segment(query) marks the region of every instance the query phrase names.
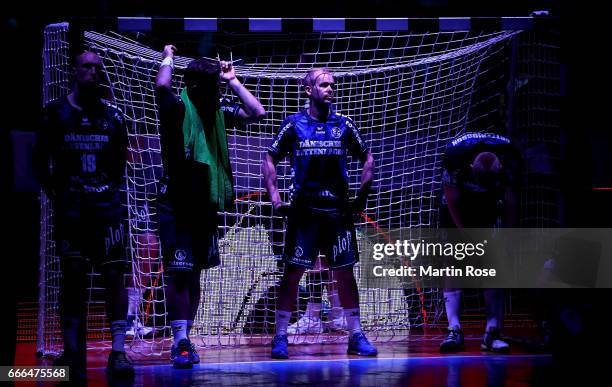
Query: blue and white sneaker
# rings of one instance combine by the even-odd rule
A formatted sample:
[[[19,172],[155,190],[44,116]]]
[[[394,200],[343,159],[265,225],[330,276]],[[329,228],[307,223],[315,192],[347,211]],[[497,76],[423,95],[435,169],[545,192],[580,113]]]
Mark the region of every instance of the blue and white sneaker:
[[[193,364],[190,353],[191,349],[191,342],[187,339],[181,339],[177,344],[172,346],[171,351],[170,358],[175,368],[192,368]]]
[[[288,359],[288,340],[286,335],[278,334],[280,335],[275,335],[272,342],[272,346],[271,357],[275,359]]]
[[[377,349],[372,345],[369,342],[365,335],[361,332],[356,332],[350,336],[349,341],[347,353],[360,356],[376,356],[378,353]]]

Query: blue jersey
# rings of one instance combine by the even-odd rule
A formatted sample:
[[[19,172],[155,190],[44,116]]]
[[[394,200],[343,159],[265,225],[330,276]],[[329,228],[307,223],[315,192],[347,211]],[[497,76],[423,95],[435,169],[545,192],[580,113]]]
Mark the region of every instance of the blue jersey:
[[[78,195],[85,194],[118,193],[120,188],[124,185],[127,149],[128,145],[127,130],[122,112],[115,106],[106,101],[101,101],[97,106],[86,111],[77,109],[70,104],[66,96],[47,105],[44,110],[42,125],[37,142],[36,152],[38,173],[44,189],[57,195],[70,194]]]
[[[448,145],[444,156],[442,180],[443,184],[460,189],[460,198],[458,208],[467,227],[490,227],[495,224],[500,213],[500,206],[507,188],[517,189],[520,183],[521,157],[517,150],[506,137],[491,133],[467,133],[457,137]],[[491,181],[483,182],[472,172],[470,165],[480,152],[492,152],[496,154],[503,166],[500,172]],[[446,205],[446,199],[443,195],[441,204]]]
[[[290,190],[292,203],[301,203],[308,205],[327,207],[343,207],[348,201],[348,194],[347,155],[361,159],[366,156],[368,149],[360,134],[358,129],[350,118],[333,112],[329,115],[326,122],[319,121],[311,117],[305,110],[287,118],[282,124],[279,131],[268,150],[269,154],[277,161],[288,155],[291,157],[292,183]]]

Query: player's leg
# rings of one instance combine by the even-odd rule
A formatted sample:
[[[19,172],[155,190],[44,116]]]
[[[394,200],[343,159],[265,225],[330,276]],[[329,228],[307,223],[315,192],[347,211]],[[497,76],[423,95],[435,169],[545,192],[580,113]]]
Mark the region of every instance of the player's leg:
[[[315,242],[318,235],[317,224],[310,219],[306,221],[306,216],[300,216],[297,211],[289,216],[287,230],[286,243],[283,256],[285,262],[283,274],[280,282],[275,315],[275,322],[276,332],[272,344],[272,358],[283,359],[288,358],[288,352],[287,327],[297,296],[299,282],[305,270],[313,268],[318,252],[318,247]]]
[[[325,255],[329,258],[332,280],[337,283],[340,301],[344,311],[349,337],[348,353],[361,356],[376,356],[378,351],[368,340],[362,331],[361,326],[359,300],[359,292],[353,270],[354,265],[358,260],[358,251],[354,224],[351,216],[331,216],[323,229],[323,233],[326,237],[323,242]]]
[[[62,355],[53,362],[57,366],[69,366],[72,373],[78,379],[86,378],[86,336],[87,322],[86,318],[87,286],[87,275],[91,268],[90,264],[82,255],[80,251],[81,215],[80,211],[64,211],[58,206],[55,213],[55,233],[62,275],[59,292],[59,303],[60,325],[64,346]]]
[[[189,353],[190,359],[193,364],[199,364],[200,358],[195,345],[190,338],[200,303],[201,295],[201,284],[200,279],[202,270],[212,268],[217,266],[221,263],[218,242],[218,234],[217,207],[206,204],[194,208],[190,222],[192,235],[192,249],[195,268],[191,273],[187,280],[189,285],[189,316],[187,322],[187,338],[190,342],[190,349]]]
[[[127,358],[125,350],[125,344],[127,325],[128,296],[125,284],[127,269],[123,264],[110,263],[103,266],[102,271],[103,280],[106,290],[105,297],[107,317],[110,323],[112,346],[107,365],[107,372],[116,375],[132,376],[134,373],[134,368],[132,362]]]
[[[136,255],[134,267],[136,271],[132,277],[133,280],[127,289],[128,293],[128,308],[127,321],[128,325],[127,336],[133,336],[137,335],[141,337],[147,336],[153,332],[153,328],[145,326],[140,317],[139,309],[144,299],[144,295],[143,288],[150,287],[152,262],[157,260],[159,256],[159,240],[155,234],[148,232],[135,235]]]
[[[73,256],[61,256],[61,261],[60,263],[63,277],[60,285],[59,298],[60,325],[63,341],[63,352],[61,357],[56,360],[56,365],[65,365],[73,367],[80,370],[84,373],[86,368],[86,336],[87,322],[86,318],[87,314],[86,310],[87,294],[87,275],[90,270],[90,265],[84,258]]]
[[[188,323],[191,312],[191,297],[190,290],[195,268],[189,225],[182,211],[177,211],[166,202],[162,200],[158,206],[158,210],[160,233],[160,239],[166,277],[166,302],[173,338],[173,344],[171,348],[170,358],[175,368],[191,368],[193,363],[190,358],[191,344],[187,336]]]
[[[127,236],[127,224],[125,220],[128,216],[121,210],[122,206],[111,203],[101,203],[96,206],[96,218],[97,223],[92,234],[92,239],[87,248],[87,255],[95,257],[95,261],[101,272],[105,288],[105,308],[110,325],[112,345],[106,369],[109,374],[115,376],[126,376],[130,377],[134,375],[134,368],[132,362],[127,358],[125,350],[125,342],[127,326],[128,296],[126,285],[126,276],[131,266],[130,258],[126,256]]]
[[[346,320],[346,325],[349,336],[349,340],[348,353],[363,356],[376,356],[378,352],[376,348],[370,344],[365,335],[362,331],[361,327],[358,286],[353,271],[353,265],[332,270],[332,278],[338,285],[340,302],[344,309],[344,316]]]
[[[443,290],[444,300],[448,323],[448,333],[446,337],[440,345],[440,352],[454,352],[464,349],[464,335],[462,329],[461,330],[460,318],[462,295],[462,289],[448,288]]]
[[[308,293],[308,297],[306,309],[303,316],[287,328],[287,333],[290,334],[322,333],[323,329],[321,317],[322,303],[323,277],[327,272],[321,270],[321,261],[318,257],[313,270],[308,270],[306,274],[306,286]]]
[[[328,261],[325,256],[320,256],[320,259],[322,271],[322,281],[327,290],[327,293],[330,306],[330,310],[328,316],[327,328],[332,331],[343,331],[347,329],[347,326],[343,308],[339,296],[337,282],[332,279]]]
[[[291,316],[291,312],[295,304],[298,290],[298,284],[306,269],[305,267],[294,265],[286,262],[280,283],[275,314],[275,336],[272,343],[272,358],[283,359],[288,357],[288,346],[287,334],[288,324]]]
[[[193,271],[177,270],[168,270],[166,294],[168,312],[173,338],[173,343],[171,351],[171,359],[175,368],[191,368],[192,364],[189,354],[191,350],[191,343],[187,335],[191,309],[190,290],[193,275]]]
[[[488,351],[499,352],[508,352],[510,348],[509,344],[501,339],[501,328],[503,327],[504,307],[504,289],[485,289],[484,292],[487,316],[486,327],[481,349]]]
[[[460,319],[463,290],[449,286],[443,289],[444,304],[448,322],[448,332],[446,338],[440,343],[440,352],[452,352],[459,351],[464,349],[464,334],[461,328]],[[439,215],[440,217],[440,228],[454,229],[455,225],[447,205],[443,205],[440,209]],[[456,234],[451,230],[448,242],[459,242],[459,240],[455,240]],[[445,202],[444,197],[440,200]]]

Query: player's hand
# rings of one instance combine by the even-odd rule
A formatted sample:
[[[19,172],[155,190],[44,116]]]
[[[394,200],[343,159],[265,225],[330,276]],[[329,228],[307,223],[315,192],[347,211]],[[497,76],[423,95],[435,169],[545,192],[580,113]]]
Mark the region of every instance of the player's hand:
[[[165,46],[162,52],[162,60],[166,58],[167,57],[174,58],[174,55],[177,50],[177,48],[173,45],[170,44]]]
[[[285,217],[289,215],[290,210],[290,206],[288,203],[282,202],[276,202],[278,203],[273,203],[273,208],[275,213],[280,216]]]
[[[236,78],[235,72],[233,66],[231,62],[223,61],[219,61],[220,67],[220,72],[219,76],[220,80],[225,82],[229,82]]]
[[[351,210],[354,215],[359,215],[363,212],[364,212],[367,205],[367,201],[368,193],[360,190],[355,198],[350,202]]]
[[[48,199],[52,201],[55,201],[57,197],[57,193],[55,189],[51,188],[46,188],[48,189],[43,189]]]

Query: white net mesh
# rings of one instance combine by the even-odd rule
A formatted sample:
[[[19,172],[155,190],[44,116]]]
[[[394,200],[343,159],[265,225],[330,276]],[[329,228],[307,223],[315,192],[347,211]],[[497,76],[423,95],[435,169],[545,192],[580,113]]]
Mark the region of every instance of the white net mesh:
[[[470,112],[479,75],[500,71],[500,64],[490,59],[500,56],[514,32],[501,31],[496,33],[446,32],[422,34],[367,32],[243,36],[217,34],[217,45],[241,60],[235,67],[239,79],[261,101],[268,113],[264,121],[239,128],[227,128],[230,156],[234,174],[236,194],[235,206],[223,214],[220,244],[222,266],[201,273],[202,297],[192,337],[199,345],[267,344],[273,329],[275,286],[282,273],[275,258],[280,258],[284,237],[284,220],[272,215],[260,172],[261,159],[283,119],[304,107],[306,100],[299,85],[306,71],[313,67],[328,67],[336,77],[336,111],[352,117],[377,160],[376,193],[369,198],[366,217],[358,223],[358,235],[374,230],[383,234],[394,228],[436,227],[437,220],[441,157],[449,140],[483,118],[498,113],[485,102],[492,98],[486,87],[476,90],[482,107],[474,117]],[[101,55],[115,103],[124,111],[129,124],[130,150],[128,173],[128,200],[134,284],[144,291],[139,307],[139,320],[148,326],[160,328],[152,338],[137,337],[131,349],[146,355],[158,354],[168,349],[168,335],[161,258],[159,254],[155,208],[156,184],[162,172],[159,138],[159,122],[155,99],[154,80],[161,59],[159,52],[120,35],[85,32],[86,45]],[[371,339],[380,341],[406,336],[410,330],[437,321],[443,311],[437,289],[398,288],[360,288],[362,323]],[[299,302],[291,323],[301,316],[309,301],[323,299],[323,320],[328,323],[333,320],[338,308],[333,301],[334,286],[322,271],[303,279]],[[324,342],[344,338],[323,325],[323,329],[308,330],[308,334],[294,335],[295,341]],[[278,167],[279,190],[286,195],[290,184],[290,168],[285,160]],[[360,165],[356,159],[349,162],[350,189],[354,191],[359,187]],[[182,85],[182,73],[190,58],[177,57],[174,88],[178,91]],[[53,305],[57,299],[50,287],[58,282],[47,281],[41,295],[46,305]],[[64,67],[45,80],[49,88],[55,87],[47,79],[68,79]],[[48,35],[49,46],[63,40],[64,36]],[[58,311],[54,309],[43,318],[50,322]],[[500,77],[496,72],[483,84],[488,85]],[[56,266],[48,265],[41,268],[48,276]],[[57,335],[57,329],[44,331],[45,338]],[[56,51],[46,53],[50,58],[61,54]],[[53,344],[45,344],[44,350],[54,349]],[[357,264],[355,274],[360,278],[360,268]],[[40,253],[54,260],[48,251]]]
[[[58,259],[55,253],[55,244],[53,238],[53,211],[51,203],[41,190],[41,224],[40,247],[40,261],[39,282],[40,286],[38,324],[39,332],[37,339],[37,352],[44,354],[57,354],[61,349],[61,344],[58,308],[59,287],[61,276]],[[43,104],[46,104],[68,93],[70,89],[68,70],[69,66],[68,43],[67,37],[68,27],[67,23],[48,25],[44,30],[43,63]]]

